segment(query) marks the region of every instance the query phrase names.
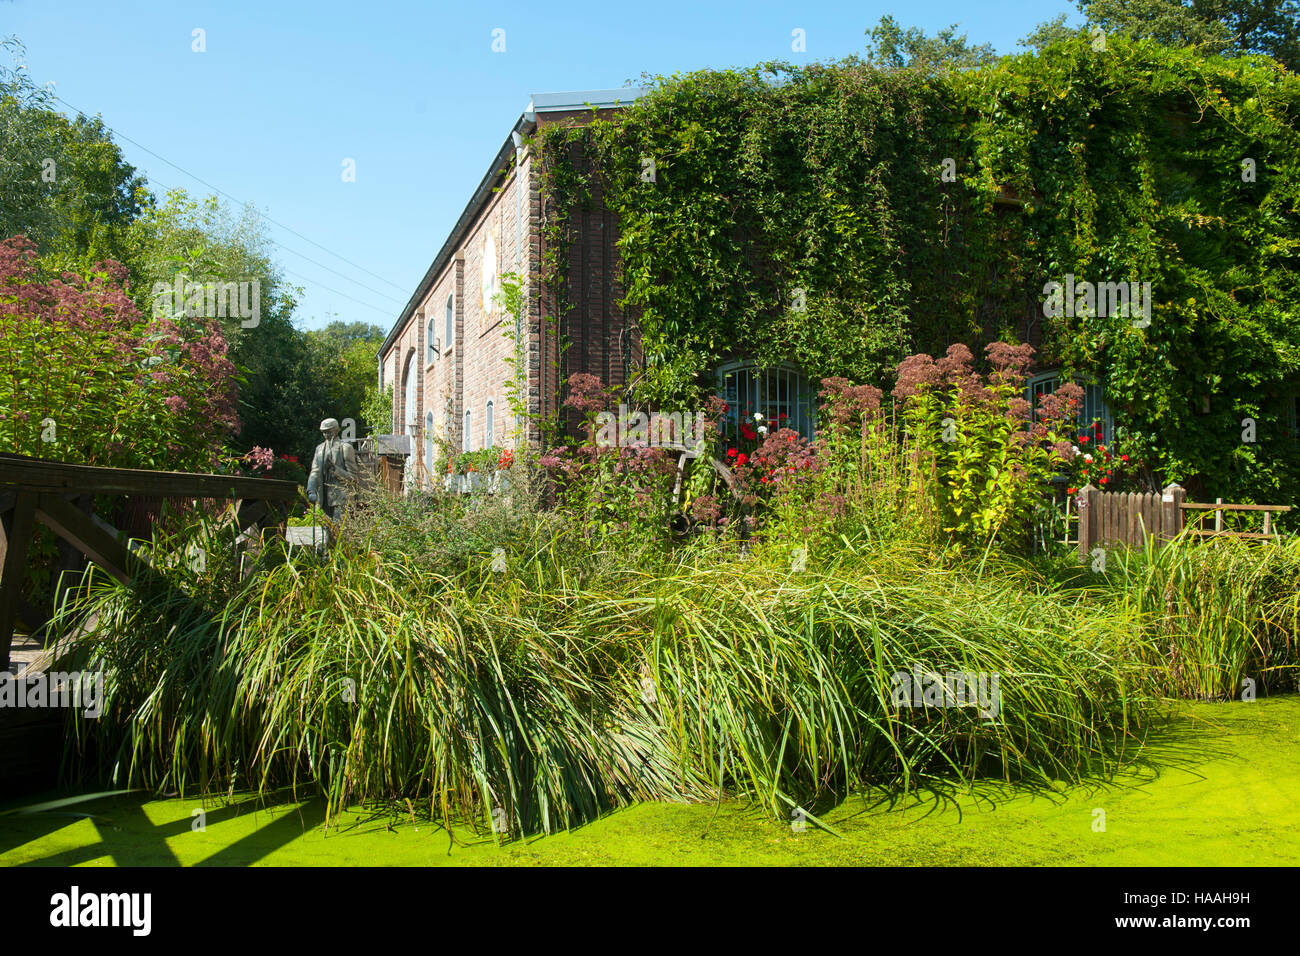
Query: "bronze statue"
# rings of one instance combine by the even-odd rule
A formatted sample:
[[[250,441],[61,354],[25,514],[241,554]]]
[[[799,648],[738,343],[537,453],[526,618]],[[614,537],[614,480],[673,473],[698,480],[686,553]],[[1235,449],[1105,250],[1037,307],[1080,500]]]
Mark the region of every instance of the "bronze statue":
[[[326,440],[317,445],[313,455],[310,474],[307,485],[308,497],[312,503],[319,503],[326,516],[337,523],[346,504],[347,484],[357,477],[357,458],[354,450],[349,443],[338,439],[340,425],[336,419],[328,418],[321,422],[320,429]]]

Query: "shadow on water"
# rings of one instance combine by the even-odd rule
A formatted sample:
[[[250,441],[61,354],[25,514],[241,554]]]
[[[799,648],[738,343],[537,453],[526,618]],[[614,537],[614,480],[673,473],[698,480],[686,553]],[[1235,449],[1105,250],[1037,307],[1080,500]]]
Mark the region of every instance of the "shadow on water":
[[[57,798],[19,804],[0,811],[0,854],[42,841],[74,822],[87,820],[94,825],[100,840],[23,863],[28,866],[69,866],[111,857],[117,865],[181,866],[168,841],[195,830],[194,814],[159,824],[150,819],[145,807],[156,798],[140,790]],[[257,861],[321,825],[325,818],[323,801],[315,800],[299,804],[194,865],[205,866],[246,865]],[[196,797],[192,810],[202,809],[205,828],[281,804],[271,797],[244,796],[225,804]]]
[[[1245,719],[1255,722],[1254,715],[1230,715],[1226,719],[1212,721],[1185,712],[1169,714],[1151,723],[1105,766],[1070,780],[1026,776],[1015,780],[980,778],[972,782],[939,778],[928,778],[909,791],[879,787],[856,795],[861,801],[857,809],[837,815],[837,821],[906,810],[911,821],[951,812],[959,823],[967,810],[993,810],[1019,799],[1043,799],[1057,806],[1081,797],[1091,798],[1120,791],[1136,791],[1148,787],[1170,772],[1180,772],[1204,780],[1199,768],[1211,761],[1234,757],[1234,750],[1223,742],[1223,731]],[[846,797],[838,802],[837,809],[847,811],[851,800]]]
[[[1061,805],[1070,799],[1144,789],[1174,771],[1205,779],[1199,769],[1212,760],[1243,759],[1225,739],[1234,735],[1268,733],[1271,722],[1250,707],[1215,712],[1213,719],[1183,708],[1149,724],[1107,767],[1070,781],[1027,778],[1013,781],[983,778],[970,783],[931,777],[907,791],[882,787],[852,794],[827,792],[803,806],[811,818],[822,818],[832,830],[860,819],[906,810],[909,822],[949,813],[959,823],[967,811],[994,809],[1027,797]],[[155,798],[141,791],[57,797],[0,807],[0,854],[44,840],[75,821],[89,820],[98,831],[99,841],[48,855],[23,865],[68,866],[110,857],[119,865],[182,866],[167,842],[192,830],[191,815],[155,825],[145,808]],[[193,809],[203,808],[207,827],[274,807],[267,820],[193,865],[202,866],[240,866],[254,864],[308,833],[322,830],[326,817],[323,799],[302,800],[285,791],[260,797],[244,794],[232,802],[195,798]],[[403,803],[355,808],[331,822],[330,831],[346,835],[381,826],[394,830],[408,826],[439,832],[447,841],[446,851],[493,843],[530,845],[545,838],[540,832],[499,838],[480,822],[458,821],[451,832],[440,822]],[[701,839],[711,836],[721,809],[774,822],[769,810],[759,802],[742,799],[719,802],[701,829]],[[627,810],[622,808],[601,813],[599,821],[614,820]],[[592,821],[569,828],[572,834],[590,826]]]

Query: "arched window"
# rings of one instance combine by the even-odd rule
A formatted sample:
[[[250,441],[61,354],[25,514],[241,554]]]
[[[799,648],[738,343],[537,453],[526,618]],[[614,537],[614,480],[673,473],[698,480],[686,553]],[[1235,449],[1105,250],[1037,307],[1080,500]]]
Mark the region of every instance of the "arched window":
[[[464,422],[462,442],[462,450],[468,453],[471,449],[471,412],[467,409],[464,413]]]
[[[426,363],[431,364],[440,352],[435,337],[435,320],[431,318],[428,322],[426,332],[427,354]]]
[[[434,462],[434,416],[430,410],[425,416],[425,468],[432,481]]]
[[[413,349],[407,358],[403,389],[403,401],[402,434],[411,435],[418,420],[418,410],[416,406],[416,368],[415,353]]]
[[[1113,414],[1106,400],[1103,387],[1096,382],[1080,382],[1084,390],[1083,403],[1076,416],[1080,428],[1091,428],[1096,422],[1102,425],[1103,443],[1108,444],[1113,440],[1114,432]],[[1059,371],[1050,371],[1031,376],[1027,383],[1027,397],[1034,412],[1035,421],[1039,401],[1043,396],[1057,390],[1061,384],[1061,376]]]
[[[737,436],[742,419],[754,423],[754,414],[763,415],[762,422],[771,432],[783,427],[792,428],[808,439],[813,437],[816,420],[815,390],[793,366],[763,368],[751,361],[737,361],[720,366],[717,371],[718,391],[728,407],[725,423],[727,435]]]
[[[445,312],[445,319],[444,352],[452,349],[454,342],[454,310],[453,297],[449,296],[446,303]]]
[[[485,440],[484,447],[490,448],[494,446],[494,402],[490,399],[486,404],[485,427]]]
[[[497,273],[498,266],[496,245],[494,237],[489,233],[485,238],[480,266],[481,292],[481,302],[482,316],[487,317],[493,315],[496,311],[495,297],[499,290],[499,277]]]

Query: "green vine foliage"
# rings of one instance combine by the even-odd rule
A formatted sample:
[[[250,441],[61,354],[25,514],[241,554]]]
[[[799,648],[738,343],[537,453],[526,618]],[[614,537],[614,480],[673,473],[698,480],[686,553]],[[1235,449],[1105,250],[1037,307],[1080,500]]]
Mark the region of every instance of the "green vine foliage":
[[[646,367],[637,388],[640,401],[665,404],[698,401],[712,367],[731,356],[795,363],[811,378],[837,376],[888,386],[896,363],[908,354],[1041,335],[1039,361],[1103,383],[1124,441],[1159,480],[1246,501],[1297,495],[1300,475],[1289,407],[1300,380],[1300,79],[1265,57],[1224,59],[1112,36],[1101,51],[1082,36],[981,69],[929,77],[905,70],[881,72],[855,59],[805,67],[771,63],[743,71],[706,71],[661,79],[634,105],[582,128],[551,129],[541,135],[549,258],[542,275],[551,288],[563,287],[570,215],[598,183],[619,220],[624,304],[639,322]],[[1081,280],[1151,282],[1151,323],[1145,328],[1122,316],[1044,317],[1044,284],[1069,274]],[[1245,418],[1255,421],[1255,441],[1243,441]]]

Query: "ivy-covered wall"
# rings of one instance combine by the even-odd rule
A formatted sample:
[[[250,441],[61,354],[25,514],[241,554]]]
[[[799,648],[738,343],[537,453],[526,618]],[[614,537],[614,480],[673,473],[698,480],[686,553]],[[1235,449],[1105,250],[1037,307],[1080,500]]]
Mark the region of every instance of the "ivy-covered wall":
[[[1103,51],[1081,38],[979,70],[929,79],[906,71],[881,72],[854,60],[800,68],[775,63],[745,71],[703,72],[665,78],[631,107],[581,128],[551,128],[541,139],[549,248],[560,248],[594,185],[617,217],[625,305],[637,319],[646,366],[637,391],[649,403],[681,402],[708,386],[703,374],[731,355],[795,363],[814,378],[836,375],[888,386],[894,365],[908,354],[1001,338],[1036,342],[1042,365],[1057,365],[1104,382],[1125,449],[1148,463],[1157,482],[1178,480],[1195,492],[1238,500],[1293,501],[1300,482],[1288,404],[1300,384],[1300,79],[1264,57],[1229,60],[1112,37]],[[1044,285],[1082,281],[1151,283],[1150,324],[1117,315],[1043,315]],[[544,280],[562,286],[563,255],[544,262]],[[1243,419],[1254,420],[1254,441],[1243,440]]]

